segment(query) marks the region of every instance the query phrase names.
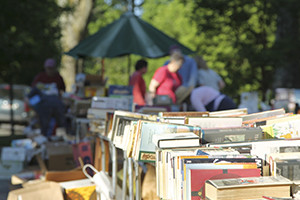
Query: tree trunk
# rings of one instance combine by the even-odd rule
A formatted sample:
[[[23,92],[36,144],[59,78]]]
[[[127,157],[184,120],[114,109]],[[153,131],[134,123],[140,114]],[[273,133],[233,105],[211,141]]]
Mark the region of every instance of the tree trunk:
[[[64,53],[68,51],[76,45],[77,45],[82,38],[83,34],[84,33],[88,23],[90,15],[94,5],[94,0],[77,0],[73,1],[69,0],[67,2],[64,0],[58,0],[58,4],[63,7],[64,7],[66,3],[71,6],[74,7],[74,11],[66,13],[61,16],[60,21],[62,29],[62,35],[61,42]],[[76,69],[77,61],[76,59],[70,56],[66,55],[62,55],[61,65],[60,72],[65,82],[67,91],[70,91],[72,86],[75,82]]]

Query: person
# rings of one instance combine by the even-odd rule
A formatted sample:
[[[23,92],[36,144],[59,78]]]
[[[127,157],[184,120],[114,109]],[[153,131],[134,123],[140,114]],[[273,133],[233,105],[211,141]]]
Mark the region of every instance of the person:
[[[56,60],[52,58],[47,58],[44,63],[44,67],[45,71],[39,73],[35,77],[32,83],[32,89],[28,95],[29,99],[37,99],[31,97],[37,97],[40,99],[32,105],[38,116],[41,130],[41,133],[45,136],[49,138],[52,136],[53,132],[50,128],[54,128],[53,119],[55,119],[55,123],[57,127],[65,127],[65,119],[64,114],[65,108],[61,98],[62,93],[65,91],[65,84],[63,79],[59,73],[56,68]]]
[[[147,61],[141,59],[137,61],[135,65],[135,72],[130,76],[129,83],[130,86],[133,86],[133,102],[138,105],[140,106],[144,106],[146,103],[145,99],[146,91],[146,86],[143,76],[147,71],[147,67],[148,65]]]
[[[184,59],[184,61],[181,67],[178,71],[182,79],[182,86],[186,87],[187,88],[191,88],[189,87],[195,88],[197,83],[197,65],[194,59],[189,56],[185,55],[183,55]],[[172,45],[169,51],[170,55],[175,51],[181,51],[180,47],[176,45]],[[167,61],[166,61],[164,65],[166,65],[171,61],[169,60]]]
[[[219,74],[218,74],[213,70],[209,68],[208,67],[205,61],[202,57],[198,56],[194,56],[196,57],[194,58],[197,64],[198,70],[198,74],[197,85],[200,86],[209,86],[219,91],[225,87],[225,83]]]
[[[32,83],[32,87],[36,87],[43,90],[43,92],[50,95],[51,94],[61,95],[65,90],[66,89],[64,81],[62,77],[59,73],[56,68],[56,60],[52,58],[49,58],[45,60],[44,65],[44,70],[46,70],[41,72],[37,75],[36,75]]]
[[[216,111],[231,109],[236,109],[237,107],[231,98],[230,98],[226,95],[221,93],[217,90],[211,87],[207,86],[202,86],[195,88],[191,93],[190,97],[190,101],[193,107],[196,111],[203,112],[207,111],[211,112]]]
[[[176,97],[175,92],[178,87],[182,84],[182,80],[180,75],[178,72],[184,61],[184,58],[180,51],[173,51],[170,57],[170,62],[166,65],[161,67],[156,70],[149,85],[149,91],[152,95],[153,99],[156,95],[168,95],[171,99],[174,104],[176,103]]]

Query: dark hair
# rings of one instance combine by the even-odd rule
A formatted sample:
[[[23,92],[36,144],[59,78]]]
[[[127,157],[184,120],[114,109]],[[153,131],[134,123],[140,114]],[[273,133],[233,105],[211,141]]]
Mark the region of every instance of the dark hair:
[[[145,67],[147,67],[148,63],[148,62],[143,59],[141,59],[136,62],[135,67],[136,71],[137,71]]]

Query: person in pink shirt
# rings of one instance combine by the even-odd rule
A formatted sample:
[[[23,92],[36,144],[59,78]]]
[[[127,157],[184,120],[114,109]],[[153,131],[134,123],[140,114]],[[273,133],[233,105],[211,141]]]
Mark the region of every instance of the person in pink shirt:
[[[174,51],[170,56],[170,62],[166,65],[157,69],[155,72],[149,85],[149,91],[154,99],[155,95],[167,95],[171,98],[173,103],[175,104],[176,102],[176,97],[175,92],[178,87],[182,84],[182,79],[178,71],[182,65],[184,61],[184,58],[180,51]]]
[[[136,71],[132,74],[129,81],[129,85],[132,86],[133,86],[133,102],[138,105],[141,106],[147,105],[146,104],[145,100],[146,90],[146,86],[145,82],[143,78],[143,76],[147,71],[148,62],[142,59],[136,62],[135,67]]]

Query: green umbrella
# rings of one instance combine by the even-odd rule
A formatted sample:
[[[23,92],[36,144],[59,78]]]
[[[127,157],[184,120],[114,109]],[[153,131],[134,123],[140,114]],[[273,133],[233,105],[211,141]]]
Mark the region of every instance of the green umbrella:
[[[86,38],[68,52],[65,53],[76,58],[83,57],[99,57],[103,58],[107,57],[110,58],[132,54],[135,54],[150,58],[157,58],[167,56],[169,53],[169,48],[171,45],[175,45],[179,46],[184,54],[190,54],[194,52],[177,41],[154,27],[150,24],[144,21],[130,12],[124,14],[117,20],[101,29],[94,34]]]

